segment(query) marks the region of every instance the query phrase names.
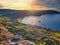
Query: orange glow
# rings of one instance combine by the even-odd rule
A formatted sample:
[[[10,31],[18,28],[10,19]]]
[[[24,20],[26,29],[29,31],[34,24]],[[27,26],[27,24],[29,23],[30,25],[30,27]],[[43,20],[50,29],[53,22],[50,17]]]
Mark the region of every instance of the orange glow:
[[[38,5],[40,6],[34,5],[33,4],[35,0],[16,0],[18,1],[14,0],[8,1],[10,0],[6,1],[7,0],[3,1],[0,1],[0,2],[4,7],[3,8],[13,9],[18,10],[43,10],[48,8],[44,6],[42,6]]]

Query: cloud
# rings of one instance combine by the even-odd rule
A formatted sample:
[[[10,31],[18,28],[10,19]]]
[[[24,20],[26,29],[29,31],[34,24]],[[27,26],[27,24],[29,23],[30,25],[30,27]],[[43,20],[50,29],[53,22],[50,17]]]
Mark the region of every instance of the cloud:
[[[4,7],[2,6],[4,5],[0,4],[0,8]]]
[[[0,0],[0,4],[2,4],[4,6],[8,8],[11,8],[11,6],[13,6],[14,3],[17,3],[16,5],[19,5],[22,2],[26,1],[26,3],[30,3],[34,5],[43,6],[43,7],[46,7],[52,9],[60,10],[60,0]],[[1,5],[0,7],[2,7]],[[15,8],[15,7],[12,7]],[[18,4],[18,3],[20,3]],[[17,7],[17,6],[16,6]]]
[[[60,11],[60,0],[36,0],[35,4],[38,5],[43,5],[48,7],[51,8],[59,9]]]
[[[48,8],[46,6],[38,5],[40,6],[36,5],[32,5],[35,4],[36,1],[34,0],[19,0],[15,1],[17,0],[11,0],[13,1],[9,0],[8,1],[6,0],[1,0],[0,3],[1,4],[3,5],[3,8],[15,9],[20,10],[43,10]]]

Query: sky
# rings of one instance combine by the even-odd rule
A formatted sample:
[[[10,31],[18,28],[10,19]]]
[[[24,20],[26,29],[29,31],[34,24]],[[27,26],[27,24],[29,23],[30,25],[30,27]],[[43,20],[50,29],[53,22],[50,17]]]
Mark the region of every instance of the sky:
[[[60,0],[0,0],[0,9],[3,9],[1,8],[5,9],[4,8],[9,9],[24,10],[41,10],[52,9],[60,11]]]

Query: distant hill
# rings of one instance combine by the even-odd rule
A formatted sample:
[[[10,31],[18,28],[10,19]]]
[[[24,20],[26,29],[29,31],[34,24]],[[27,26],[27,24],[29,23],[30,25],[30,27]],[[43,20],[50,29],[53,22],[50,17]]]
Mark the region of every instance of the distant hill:
[[[29,10],[12,10],[12,9],[0,9],[0,14],[2,14],[3,16],[11,17],[11,18],[20,18],[20,17],[30,16],[31,15],[30,13]],[[54,10],[37,10],[38,11],[32,12],[34,16],[46,15],[45,14],[60,14],[60,12]],[[30,14],[30,15],[29,14]]]
[[[13,18],[17,18],[22,17],[25,15],[26,15],[27,11],[25,10],[26,11],[21,10],[17,10],[5,9],[0,9],[0,15],[1,13],[4,17],[5,16]]]

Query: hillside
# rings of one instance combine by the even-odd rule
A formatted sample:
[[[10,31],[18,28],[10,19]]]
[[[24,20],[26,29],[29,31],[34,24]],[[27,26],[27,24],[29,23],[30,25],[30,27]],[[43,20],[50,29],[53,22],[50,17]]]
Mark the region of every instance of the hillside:
[[[31,25],[26,25],[26,24],[20,24],[16,22],[13,22],[11,21],[12,19],[7,17],[0,16],[0,26],[1,28],[0,28],[1,30],[4,30],[2,29],[2,26],[3,28],[8,30],[8,32],[6,32],[4,31],[7,35],[9,31],[10,33],[14,34],[14,37],[15,35],[19,35],[22,36],[22,40],[20,41],[27,40],[35,43],[35,45],[60,45],[60,31],[52,31],[51,29],[43,28],[42,27],[32,26]],[[1,33],[0,33],[0,39],[6,39],[4,37],[2,38]],[[2,40],[0,42],[1,43],[2,41],[5,41],[7,43],[6,40]],[[9,36],[9,37],[11,37]],[[11,40],[11,38],[10,39]],[[3,32],[3,31],[2,32]],[[6,35],[5,35],[6,36]],[[7,40],[8,41],[8,40]],[[10,43],[10,42],[9,42]]]
[[[32,11],[26,10],[18,10],[6,9],[0,9],[0,14],[2,14],[4,16],[12,18],[18,18],[28,16],[38,16],[48,14],[60,14],[60,12],[59,12],[55,10],[36,10],[38,11],[30,10]]]

